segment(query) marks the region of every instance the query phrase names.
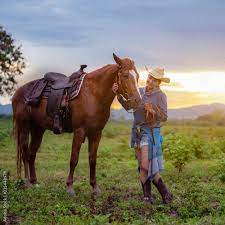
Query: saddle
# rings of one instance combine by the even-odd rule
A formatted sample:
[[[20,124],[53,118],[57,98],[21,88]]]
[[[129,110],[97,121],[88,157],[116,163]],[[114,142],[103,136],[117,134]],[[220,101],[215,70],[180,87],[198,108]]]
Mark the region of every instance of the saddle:
[[[72,75],[68,77],[64,74],[52,72],[46,73],[43,78],[36,81],[30,91],[26,94],[25,99],[28,105],[35,107],[39,106],[41,98],[47,98],[47,115],[53,118],[53,131],[55,134],[59,134],[63,132],[72,132],[71,119],[70,112],[68,106],[68,101],[74,99],[79,93],[84,78],[86,74],[83,69],[87,67],[87,65],[81,65],[80,69],[72,74]]]

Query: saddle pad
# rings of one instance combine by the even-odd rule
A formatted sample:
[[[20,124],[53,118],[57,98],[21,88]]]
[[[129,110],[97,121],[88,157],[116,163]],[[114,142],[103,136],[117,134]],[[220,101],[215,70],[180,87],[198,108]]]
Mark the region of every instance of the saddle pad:
[[[68,90],[68,99],[69,101],[77,97],[81,89],[84,79],[86,75],[86,73],[82,74],[79,78],[79,79],[74,80],[72,87],[71,86]]]

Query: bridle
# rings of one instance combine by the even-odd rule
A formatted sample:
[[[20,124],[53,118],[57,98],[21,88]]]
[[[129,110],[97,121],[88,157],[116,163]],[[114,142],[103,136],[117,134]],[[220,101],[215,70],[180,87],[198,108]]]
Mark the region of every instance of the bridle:
[[[124,100],[129,101],[130,99],[129,100],[129,95],[126,91],[126,90],[123,85],[121,81],[121,76],[123,76],[122,74],[124,73],[122,68],[120,65],[118,73],[116,77],[116,83],[117,83],[119,87],[118,92],[119,90],[118,94],[124,98]],[[127,70],[126,71],[129,75],[129,70]]]
[[[127,69],[123,69],[122,66],[119,66],[119,70],[117,75],[116,78],[116,83],[117,83],[119,88],[118,89],[117,95],[119,95],[123,98],[123,102],[124,101],[126,105],[131,105],[133,100],[134,99],[130,98],[129,94],[128,93],[124,87],[123,82],[121,82],[121,76],[127,76],[122,74],[128,74],[128,76],[130,75],[129,71],[131,70]],[[131,113],[135,112],[139,106],[137,106],[137,108],[128,110],[125,110],[130,113]],[[133,69],[139,79],[139,75],[135,67],[135,65]]]

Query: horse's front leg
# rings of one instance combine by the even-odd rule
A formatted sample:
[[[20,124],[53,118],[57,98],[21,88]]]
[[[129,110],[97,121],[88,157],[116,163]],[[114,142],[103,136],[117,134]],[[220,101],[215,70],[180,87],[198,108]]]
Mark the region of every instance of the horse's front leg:
[[[100,194],[100,190],[96,182],[96,165],[97,151],[101,137],[101,131],[95,133],[94,134],[88,135],[89,147],[89,157],[90,175],[90,185],[91,185],[93,189],[93,193],[96,194]]]
[[[67,180],[67,191],[70,195],[74,195],[75,193],[73,189],[73,177],[75,168],[78,162],[79,154],[82,143],[85,137],[85,134],[84,129],[80,128],[75,130],[74,129],[74,133],[72,147],[70,163],[70,169],[69,174]]]

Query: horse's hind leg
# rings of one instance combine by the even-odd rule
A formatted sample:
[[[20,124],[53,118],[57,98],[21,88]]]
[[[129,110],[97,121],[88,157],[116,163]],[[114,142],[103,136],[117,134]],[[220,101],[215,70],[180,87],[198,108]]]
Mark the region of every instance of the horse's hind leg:
[[[79,154],[82,143],[85,137],[85,134],[84,129],[80,128],[78,130],[77,128],[74,132],[72,147],[70,163],[70,169],[69,174],[67,180],[67,191],[70,195],[74,195],[74,191],[72,185],[73,187],[73,177],[75,168],[78,162]]]
[[[27,183],[25,184],[29,185],[29,170],[28,166],[29,154],[28,150],[29,138],[29,130],[24,129],[21,133],[20,136],[20,140],[22,151],[22,158],[24,165],[24,170],[25,180]]]
[[[91,185],[93,189],[93,193],[96,194],[100,194],[100,190],[96,182],[96,165],[97,151],[101,137],[101,132],[96,132],[96,133],[89,135],[88,134],[89,148],[89,157],[90,175],[90,185]]]
[[[31,130],[31,139],[29,147],[29,160],[30,178],[30,182],[33,184],[37,182],[36,172],[35,168],[35,164],[36,154],[41,144],[43,136],[45,130],[41,128],[37,127],[33,127]]]

